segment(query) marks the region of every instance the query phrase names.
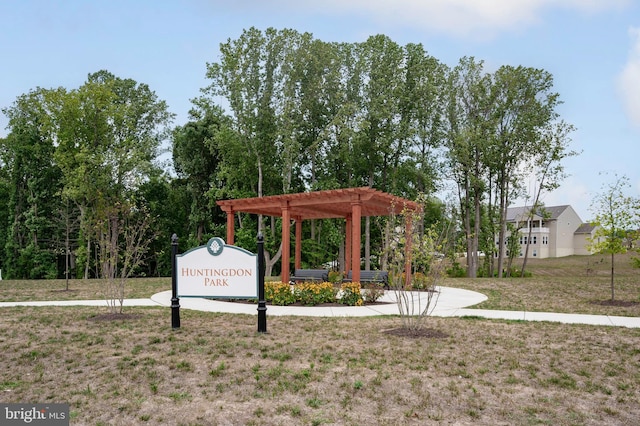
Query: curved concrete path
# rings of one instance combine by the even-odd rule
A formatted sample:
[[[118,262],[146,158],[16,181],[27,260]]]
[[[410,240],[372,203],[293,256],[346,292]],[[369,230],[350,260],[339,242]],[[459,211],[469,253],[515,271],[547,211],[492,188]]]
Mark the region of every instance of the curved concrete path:
[[[494,319],[561,322],[561,323],[618,326],[633,328],[640,328],[640,318],[603,315],[592,315],[518,311],[503,311],[476,309],[468,308],[487,300],[486,296],[478,292],[448,287],[439,287],[435,307],[430,312],[432,316],[447,317],[455,317],[470,316]],[[399,309],[396,303],[396,293],[388,290],[380,300],[390,303],[357,307],[340,306],[324,307],[279,306],[267,305],[267,316],[327,316],[358,317],[399,314]],[[256,314],[257,308],[256,304],[232,303],[224,301],[199,298],[184,298],[180,299],[180,308],[203,311],[248,314]],[[0,302],[0,307],[25,306],[107,306],[106,300],[72,300],[68,301]],[[126,299],[123,306],[160,306],[171,307],[171,290],[154,294],[150,299]],[[416,292],[412,294],[416,315],[427,306],[425,293]]]
[[[438,299],[435,308],[431,311],[431,315],[442,317],[455,317],[472,316],[493,319],[557,322],[571,324],[581,324],[615,326],[622,326],[632,328],[640,328],[640,318],[603,315],[592,315],[518,311],[504,311],[473,309],[468,308],[486,300],[488,296],[474,291],[448,287],[439,287]],[[399,315],[399,309],[396,303],[396,296],[394,291],[386,291],[384,296],[379,301],[391,302],[385,305],[374,305],[358,307],[316,307],[280,306],[268,305],[267,310],[267,315],[278,316],[282,315],[305,316],[347,316],[358,317],[382,315]],[[180,308],[217,312],[256,314],[256,305],[195,298],[180,298]],[[171,290],[153,295],[151,299],[161,305],[170,306]],[[425,293],[415,293],[416,314],[426,306],[426,298]]]
[[[280,316],[286,315],[297,316],[317,316],[321,317],[338,316],[361,317],[383,315],[399,315],[399,309],[397,305],[394,291],[385,291],[385,295],[378,300],[389,303],[356,307],[346,306],[285,306],[267,305],[267,315]],[[446,287],[440,287],[439,292],[434,294],[434,301],[438,300],[432,314],[437,315],[441,313],[454,312],[464,307],[475,305],[487,299],[485,295],[475,292],[461,289]],[[257,309],[256,304],[238,303],[231,303],[226,301],[197,298],[183,298],[179,301],[181,308],[205,311],[233,313],[255,314]],[[412,292],[416,314],[427,306],[426,292]],[[161,305],[170,306],[171,290],[152,295],[151,299]]]

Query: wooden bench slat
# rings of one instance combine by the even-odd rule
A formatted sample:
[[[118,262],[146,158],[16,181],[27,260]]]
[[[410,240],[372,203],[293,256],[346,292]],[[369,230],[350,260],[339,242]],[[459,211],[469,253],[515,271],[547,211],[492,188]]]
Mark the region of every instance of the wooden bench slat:
[[[382,271],[360,270],[360,283],[369,282],[381,283],[388,287],[388,271]],[[345,282],[349,282],[353,281],[353,276],[352,271],[349,271],[346,278],[342,280]]]
[[[323,269],[296,269],[293,274],[290,278],[290,282],[313,281],[328,281],[328,271]]]

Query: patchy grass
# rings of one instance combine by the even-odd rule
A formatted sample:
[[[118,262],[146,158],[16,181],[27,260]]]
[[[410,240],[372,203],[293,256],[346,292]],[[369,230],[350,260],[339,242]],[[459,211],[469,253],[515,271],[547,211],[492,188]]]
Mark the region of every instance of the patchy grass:
[[[90,280],[69,280],[67,289],[67,282],[63,280],[6,280],[0,281],[0,301],[5,302],[64,300],[100,300],[105,298],[105,281],[97,279]],[[146,278],[130,279],[125,288],[125,298],[147,298],[156,293],[167,290],[171,290],[171,278]]]
[[[486,309],[540,311],[625,316],[640,316],[640,269],[631,267],[630,254],[616,255],[614,280],[616,303],[607,303],[611,300],[610,285],[611,257],[602,255],[584,256],[573,256],[551,259],[530,259],[527,268],[534,276],[527,278],[491,279],[446,279],[443,285],[468,289],[480,292],[488,296],[488,300],[473,308]]]
[[[482,320],[475,318],[432,318],[429,324],[446,338],[412,338],[385,332],[400,325],[397,317],[351,318],[269,317],[267,334],[256,333],[256,316],[182,311],[182,328],[171,330],[169,308],[129,308],[129,320],[95,321],[95,309],[84,307],[4,307],[0,321],[0,344],[3,348],[3,366],[0,388],[4,402],[65,402],[70,404],[74,424],[169,424],[182,425],[251,424],[260,425],[283,424],[499,424],[520,425],[539,424],[570,425],[633,424],[640,416],[640,351],[637,346],[640,330],[620,328]]]
[[[181,329],[171,330],[170,308],[142,307],[125,308],[126,317],[105,317],[105,309],[86,307],[2,307],[0,319],[1,374],[0,387],[3,402],[69,402],[73,425],[159,424],[186,425],[366,424],[552,425],[632,425],[640,418],[640,329],[516,321],[491,321],[472,316],[461,318],[430,318],[426,326],[433,332],[417,337],[394,332],[401,324],[399,317],[350,318],[268,317],[268,334],[257,334],[257,316],[182,311]],[[594,256],[531,261],[532,278],[496,280],[447,280],[446,285],[472,289],[488,294],[489,300],[478,307],[486,308],[591,313],[640,316],[637,305],[612,306],[601,303],[610,297],[607,258]],[[1,281],[0,298],[4,300],[100,299],[100,281],[72,281],[66,293],[64,281]],[[640,271],[625,267],[622,260],[617,261],[616,294],[620,301],[638,302]],[[127,289],[127,298],[145,297],[171,288],[169,278],[133,280]]]

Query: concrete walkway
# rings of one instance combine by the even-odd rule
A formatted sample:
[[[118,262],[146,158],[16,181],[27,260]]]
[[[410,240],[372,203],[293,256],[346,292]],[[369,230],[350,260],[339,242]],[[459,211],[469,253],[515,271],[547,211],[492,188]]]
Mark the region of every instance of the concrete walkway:
[[[430,311],[431,315],[441,317],[456,317],[469,316],[496,319],[557,322],[571,324],[584,324],[640,328],[640,318],[615,316],[516,311],[502,311],[475,309],[468,308],[487,300],[486,296],[480,293],[456,288],[440,287],[433,300],[435,307]],[[380,301],[390,303],[356,307],[341,306],[323,307],[279,306],[267,305],[267,316],[312,316],[327,317],[331,316],[352,317],[360,317],[384,315],[398,315],[399,311],[395,291],[387,291]],[[248,314],[257,314],[256,304],[232,303],[226,301],[184,297],[179,300],[181,309],[217,312]],[[75,300],[69,301],[0,302],[0,307],[25,306],[107,306],[106,300]],[[154,294],[150,299],[126,299],[123,306],[160,306],[171,307],[171,290]],[[426,292],[404,293],[412,300],[416,315],[427,306]]]

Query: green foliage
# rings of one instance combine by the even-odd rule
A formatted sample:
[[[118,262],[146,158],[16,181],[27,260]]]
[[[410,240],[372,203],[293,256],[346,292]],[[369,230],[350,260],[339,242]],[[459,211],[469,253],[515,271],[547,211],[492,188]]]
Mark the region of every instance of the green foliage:
[[[224,115],[220,107],[192,110],[191,117],[196,120],[175,128],[172,133],[173,145],[173,162],[178,176],[184,179],[186,190],[190,200],[188,233],[195,246],[203,245],[206,240],[206,234],[213,228],[212,219],[221,214],[209,197],[219,195],[212,186],[212,182],[218,182],[219,165],[221,154],[218,147],[218,142],[220,135],[225,133],[230,125],[230,119]],[[219,221],[225,219],[220,216]]]
[[[191,248],[225,232],[225,216],[215,205],[216,200],[366,185],[411,199],[420,193],[433,194],[441,185],[443,164],[452,164],[458,186],[465,191],[460,198],[461,227],[448,226],[446,205],[431,196],[425,206],[423,224],[440,226],[437,233],[473,246],[472,252],[492,249],[496,229],[495,208],[485,206],[486,201],[500,199],[505,203],[518,189],[515,173],[520,159],[533,158],[549,146],[549,122],[556,119],[557,94],[553,93],[551,74],[527,67],[504,66],[486,74],[482,63],[466,57],[451,71],[420,44],[400,45],[384,35],[375,35],[360,43],[327,43],[298,31],[249,28],[234,40],[221,44],[218,59],[207,64],[208,85],[195,101],[187,124],[168,130],[173,116],[147,85],[103,71],[90,74],[80,88],[38,89],[18,98],[12,107],[6,109],[10,132],[0,151],[4,165],[0,179],[0,192],[6,188],[8,203],[0,211],[8,225],[0,230],[0,242],[6,250],[0,264],[17,277],[31,274],[20,254],[30,244],[48,253],[64,252],[67,232],[78,276],[99,276],[95,224],[104,220],[104,206],[122,203],[144,207],[154,219],[158,241],[149,241],[149,258],[134,273],[166,276],[170,271],[169,242],[174,231],[180,238],[180,248]],[[330,219],[303,224],[302,263],[312,267],[338,258],[344,242],[344,220]],[[280,219],[266,221],[241,213],[235,244],[255,252],[257,229],[264,232],[270,272],[279,270],[278,259]],[[384,251],[386,219],[368,219],[368,250],[376,255]],[[163,142],[171,135],[175,176],[167,175],[155,164]],[[229,107],[229,116],[218,106],[221,96]],[[70,203],[69,221],[58,220]],[[467,270],[474,275],[478,264],[472,263]],[[566,140],[560,130],[555,140]]]
[[[31,279],[53,279],[57,278],[57,267],[55,254],[48,250],[44,250],[33,244],[29,244],[27,247],[20,251],[20,253],[17,264],[17,271],[25,271],[29,274],[23,278]]]

